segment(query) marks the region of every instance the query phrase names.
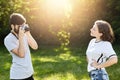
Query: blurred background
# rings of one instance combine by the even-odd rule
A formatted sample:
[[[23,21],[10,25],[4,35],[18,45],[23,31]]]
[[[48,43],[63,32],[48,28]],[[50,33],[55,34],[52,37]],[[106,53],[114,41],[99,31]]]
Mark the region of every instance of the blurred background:
[[[90,35],[90,30],[96,20],[104,20],[108,21],[111,25],[115,34],[115,38],[116,38],[113,44],[113,48],[114,48],[117,54],[119,59],[120,59],[120,45],[119,47],[120,41],[120,0],[0,0],[0,62],[0,79],[5,80],[9,80],[9,72],[12,61],[12,58],[5,47],[3,42],[6,35],[10,33],[9,18],[12,13],[21,13],[27,19],[27,23],[30,27],[31,33],[39,45],[39,50],[35,51],[31,49],[31,53],[35,53],[36,54],[31,54],[32,58],[32,60],[35,72],[34,74],[35,80],[89,80],[89,76],[87,72],[87,67],[86,54],[85,54],[87,46],[89,42],[92,37]],[[119,80],[120,70],[120,62],[117,62],[119,63],[111,67],[108,67],[107,70],[109,74],[111,80]]]
[[[14,12],[20,13],[24,15],[25,19],[26,18],[31,30],[31,32],[33,36],[41,47],[41,45],[45,45],[60,46],[58,45],[65,46],[75,46],[77,47],[82,46],[86,46],[91,38],[90,35],[90,29],[93,25],[96,20],[105,20],[109,22],[111,24],[114,31],[116,40],[115,40],[114,44],[119,44],[120,38],[120,1],[118,0],[0,0],[0,45],[3,45],[4,37],[10,32],[9,21],[9,16]]]

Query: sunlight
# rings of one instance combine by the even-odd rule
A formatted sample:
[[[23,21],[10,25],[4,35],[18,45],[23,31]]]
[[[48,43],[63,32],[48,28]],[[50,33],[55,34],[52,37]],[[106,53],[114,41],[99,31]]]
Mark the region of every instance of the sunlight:
[[[61,8],[68,4],[67,0],[46,0],[46,1],[50,7],[57,7]]]
[[[54,13],[55,12],[57,14],[62,13],[66,14],[64,15],[68,17],[71,16],[68,14],[72,11],[72,7],[71,4],[69,0],[46,0],[45,2],[45,6],[48,12],[50,13]]]

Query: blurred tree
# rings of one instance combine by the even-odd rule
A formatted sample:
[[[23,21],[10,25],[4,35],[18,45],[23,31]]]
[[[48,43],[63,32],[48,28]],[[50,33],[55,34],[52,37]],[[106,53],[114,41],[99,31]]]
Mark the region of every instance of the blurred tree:
[[[22,0],[0,0],[0,11],[1,9],[0,14],[0,43],[3,43],[4,38],[8,33],[9,31],[10,33],[9,21],[9,17],[11,13],[16,12],[20,12],[21,7],[22,9],[22,3],[23,5]]]
[[[116,41],[115,39],[116,43],[120,43],[120,13],[119,15],[120,11],[120,1],[118,0],[108,0],[106,1],[107,5],[106,3],[107,11],[106,10],[107,14],[105,16],[107,17],[105,17],[107,21],[109,21],[111,24],[113,28],[115,35]]]

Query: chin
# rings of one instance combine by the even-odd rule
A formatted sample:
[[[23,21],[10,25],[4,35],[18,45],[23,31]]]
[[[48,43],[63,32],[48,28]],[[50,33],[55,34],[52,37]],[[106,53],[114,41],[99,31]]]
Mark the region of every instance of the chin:
[[[95,37],[93,34],[90,34],[90,36]]]
[[[92,32],[91,34],[90,32],[90,36],[93,36]]]

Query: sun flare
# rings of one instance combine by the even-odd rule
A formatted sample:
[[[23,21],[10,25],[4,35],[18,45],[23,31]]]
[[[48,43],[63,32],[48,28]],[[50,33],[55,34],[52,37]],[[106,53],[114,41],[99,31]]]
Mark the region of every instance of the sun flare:
[[[70,14],[72,10],[72,6],[69,0],[46,0],[45,3],[46,3],[45,8],[46,6],[47,11],[52,12],[56,12],[56,14],[60,12],[64,12],[66,14],[64,15],[69,14]]]

